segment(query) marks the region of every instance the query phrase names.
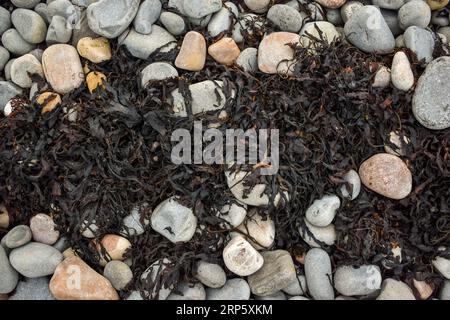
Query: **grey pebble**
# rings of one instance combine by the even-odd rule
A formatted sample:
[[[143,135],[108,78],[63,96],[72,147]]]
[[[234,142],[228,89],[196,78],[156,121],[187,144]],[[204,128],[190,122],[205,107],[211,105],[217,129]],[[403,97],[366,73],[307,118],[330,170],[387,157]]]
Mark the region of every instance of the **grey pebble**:
[[[7,30],[11,27],[11,23],[10,12],[5,8],[0,6],[0,35],[1,35]]]
[[[244,279],[239,278],[235,278],[227,281],[223,287],[219,288],[209,288],[206,290],[207,294],[207,300],[249,300],[250,296],[250,288],[248,284]]]
[[[284,31],[293,32],[298,32],[302,27],[303,18],[300,12],[291,7],[287,5],[277,4],[272,6],[269,10],[267,14],[267,19],[277,26],[280,30]]]
[[[382,278],[379,267],[374,265],[363,265],[358,267],[348,266],[339,266],[336,270],[334,276],[334,286],[339,293],[345,296],[359,296],[368,295],[373,293],[380,289]]]
[[[425,1],[421,0],[411,0],[405,4],[399,9],[398,13],[399,21],[399,25],[402,29],[406,30],[409,26],[417,26],[423,28],[427,27],[431,20],[431,9]]]
[[[160,0],[144,0],[140,5],[134,20],[133,24],[136,31],[142,34],[150,34],[152,30],[152,25],[157,21],[160,16],[162,7]]]
[[[186,30],[186,25],[184,19],[180,16],[178,14],[166,11],[160,14],[160,20],[163,25],[167,30],[169,32],[173,35],[176,36],[183,34]]]
[[[24,225],[18,225],[9,231],[5,236],[4,242],[6,246],[10,249],[12,249],[17,248],[26,244],[30,242],[32,238],[32,234],[31,230],[28,226]]]
[[[227,278],[225,272],[221,266],[217,264],[205,262],[206,261],[201,261],[197,263],[197,269],[195,277],[202,283],[206,286],[212,288],[219,288],[223,286],[226,282]]]
[[[45,300],[55,300],[50,291],[49,286],[49,279],[46,277],[41,277],[37,278],[26,278],[19,282],[14,293],[10,296],[9,300],[34,300],[38,301]]]
[[[415,26],[411,26],[403,33],[405,46],[415,53],[419,61],[424,60],[426,64],[433,60],[433,55],[435,40],[434,34],[428,30]]]
[[[149,81],[156,81],[163,80],[171,78],[175,78],[178,77],[178,72],[170,63],[164,62],[155,62],[145,67],[141,72],[141,84],[144,88]]]
[[[313,248],[308,251],[305,258],[305,274],[308,286],[308,290],[312,297],[316,300],[334,300],[334,292],[332,284],[332,278],[331,263],[330,258],[326,251],[318,248]]]
[[[114,260],[107,263],[104,269],[103,275],[108,279],[116,290],[122,290],[131,282],[133,278],[133,274],[129,266],[123,262]]]
[[[18,274],[16,270],[12,267],[8,259],[7,253],[4,248],[0,245],[0,294],[6,294],[12,292],[16,286],[18,281]]]
[[[257,59],[258,49],[254,48],[245,48],[240,54],[236,61],[236,64],[241,67],[244,71],[249,72],[254,72],[258,71],[258,61]]]
[[[18,56],[23,55],[29,52],[35,48],[35,45],[31,44],[24,40],[16,29],[10,29],[3,33],[2,38],[2,43],[5,48],[12,54]]]
[[[52,19],[47,31],[46,41],[48,45],[56,44],[60,43],[64,44],[69,42],[71,38],[72,34],[72,29],[67,28],[67,22],[65,18],[61,16],[54,16]]]
[[[12,12],[11,17],[12,23],[16,29],[20,34],[25,41],[32,44],[37,44],[44,41],[46,35],[47,29],[46,23],[42,17],[37,13],[31,10],[25,9],[17,9]]]

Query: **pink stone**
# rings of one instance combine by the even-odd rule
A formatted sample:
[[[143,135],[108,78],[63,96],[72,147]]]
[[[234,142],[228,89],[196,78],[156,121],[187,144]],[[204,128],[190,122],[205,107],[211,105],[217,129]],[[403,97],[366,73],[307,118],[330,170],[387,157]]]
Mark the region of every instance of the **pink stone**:
[[[293,65],[294,51],[288,44],[297,43],[301,40],[298,34],[287,32],[274,32],[264,37],[259,46],[258,53],[258,67],[262,72],[270,74],[292,72]],[[286,62],[281,62],[285,60],[289,60]]]

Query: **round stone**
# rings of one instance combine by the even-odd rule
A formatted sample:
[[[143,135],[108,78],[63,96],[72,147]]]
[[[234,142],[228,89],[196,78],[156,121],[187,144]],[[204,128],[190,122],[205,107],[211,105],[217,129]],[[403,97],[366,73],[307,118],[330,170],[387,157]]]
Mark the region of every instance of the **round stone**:
[[[208,47],[208,52],[214,60],[221,64],[226,65],[232,65],[239,56],[240,52],[239,48],[233,39],[225,37]]]
[[[141,83],[142,87],[145,87],[149,81],[159,81],[178,77],[178,72],[170,63],[164,62],[154,62],[144,68],[141,72]]]
[[[340,38],[340,34],[332,24],[328,22],[324,21],[320,21],[316,22],[310,22],[305,24],[300,33],[301,37],[301,43],[303,47],[309,47],[311,40],[308,35],[315,37],[319,39],[321,38],[330,44],[337,39]],[[319,33],[318,28],[320,31]]]
[[[231,271],[236,274],[240,276],[247,276],[252,274],[259,270],[263,265],[264,261],[262,256],[253,248],[249,242],[244,239],[244,237],[237,235],[227,244],[223,251],[223,257],[226,267]]]
[[[186,29],[186,25],[184,19],[180,16],[174,13],[165,11],[166,12],[161,13],[160,18],[160,20],[163,25],[167,30],[169,32],[173,35],[176,36],[180,35],[184,33]]]
[[[142,34],[147,34],[151,33],[152,29],[152,25],[157,21],[160,15],[162,7],[160,0],[144,0],[140,5],[136,15],[133,22],[134,27],[136,31]]]
[[[235,278],[227,281],[223,287],[219,288],[207,288],[207,300],[249,300],[250,296],[250,288],[248,284],[244,279],[239,278]]]
[[[343,176],[343,180],[347,183],[342,185],[340,189],[342,196],[351,200],[354,200],[359,195],[361,188],[361,181],[358,174],[355,170],[350,170]]]
[[[422,28],[426,28],[429,24],[431,20],[431,9],[425,1],[421,0],[411,0],[404,4],[398,11],[399,25],[402,29],[406,30],[409,26],[417,26]]]
[[[38,214],[31,218],[30,223],[30,228],[32,232],[33,239],[38,242],[50,245],[53,245],[59,238],[59,231],[55,229],[56,225],[51,217],[45,214]]]
[[[404,91],[408,91],[413,87],[414,83],[414,75],[412,71],[410,63],[406,54],[402,51],[398,51],[394,56],[392,63],[391,70],[391,80],[393,85],[398,89]]]
[[[208,287],[213,288],[219,288],[225,285],[227,279],[225,272],[221,266],[217,264],[210,263],[203,261],[197,262],[197,269],[195,277],[203,284]]]
[[[334,277],[334,286],[339,293],[346,296],[357,296],[368,295],[373,293],[380,289],[382,280],[381,272],[378,266],[372,265],[363,265],[356,268],[352,266],[339,266],[335,272]]]
[[[286,32],[274,32],[264,37],[262,41],[260,42],[258,50],[258,66],[261,71],[268,74],[283,73],[287,73],[292,72],[293,65],[294,51],[288,44],[296,44],[300,41],[300,37],[298,34]]]
[[[232,229],[237,227],[245,220],[247,213],[247,206],[244,204],[232,203],[223,206],[217,216],[226,222],[221,224],[221,227],[227,229]]]
[[[53,274],[56,268],[61,262],[63,259],[63,255],[56,249],[51,246],[35,242],[31,242],[27,244],[11,251],[9,258],[12,266],[21,274],[29,278],[34,278],[41,277]]]
[[[194,31],[189,31],[185,36],[179,53],[175,61],[175,66],[181,69],[192,71],[198,71],[202,70],[205,64],[206,58],[206,43],[205,39],[201,33]]]
[[[10,29],[5,31],[2,36],[1,41],[4,47],[12,54],[19,56],[23,55],[29,52],[35,48],[35,46],[25,41],[16,29]]]
[[[235,63],[245,71],[248,72],[256,72],[258,69],[258,57],[257,59],[258,50],[255,48],[245,48],[240,54]]]
[[[132,281],[133,277],[132,271],[128,265],[121,261],[111,261],[106,264],[103,273],[104,277],[110,281],[113,287],[117,290],[122,290]]]
[[[404,39],[405,46],[415,53],[419,61],[423,61],[427,64],[433,60],[433,54],[435,42],[436,41],[435,36],[433,33],[425,29],[416,26],[412,26],[407,28],[403,35]]]
[[[47,31],[47,27],[45,22],[39,14],[31,10],[25,9],[17,9],[12,12],[11,16],[11,20],[13,25],[27,43],[36,44],[44,41],[46,36]]]
[[[389,86],[391,79],[391,73],[390,69],[384,66],[381,66],[376,73],[373,81],[372,86],[375,88],[385,88]]]
[[[73,46],[65,44],[56,44],[47,48],[43,53],[42,62],[44,73],[47,80],[56,92],[62,94],[68,93],[79,87],[84,82],[84,74],[82,68],[80,59],[77,51]]]
[[[415,300],[413,292],[409,286],[403,282],[394,279],[388,278],[383,281],[380,294],[377,298],[377,300]]]
[[[18,225],[9,231],[5,236],[2,242],[6,245],[7,248],[12,249],[20,247],[30,242],[32,237],[32,233],[29,227],[25,225]]]
[[[329,225],[333,220],[340,206],[340,200],[338,196],[332,195],[326,195],[319,199],[316,199],[310,207],[306,211],[305,215],[308,222],[317,227],[325,227]]]
[[[116,260],[123,261],[125,258],[125,253],[130,250],[132,245],[126,238],[116,235],[112,234],[108,234],[103,237],[100,243],[95,244],[98,251],[101,257],[100,264],[103,266],[105,266],[109,260]]]
[[[408,196],[412,189],[412,174],[406,165],[399,157],[385,153],[380,153],[371,157],[362,163],[359,169],[359,174],[362,182],[367,188],[388,198],[399,200]]]
[[[450,128],[450,108],[448,107],[450,99],[450,57],[440,57],[428,64],[424,72],[419,79],[415,90],[412,105],[412,109],[415,117],[424,127],[435,130]]]
[[[293,32],[298,32],[302,27],[303,22],[303,18],[300,12],[290,6],[281,4],[277,4],[272,6],[269,10],[267,14],[267,19],[277,26],[280,30],[284,31]]]
[[[332,275],[331,264],[330,258],[326,251],[318,248],[313,248],[307,252],[305,259],[305,274],[307,282],[309,292],[315,300],[334,300],[334,291],[331,282]]]

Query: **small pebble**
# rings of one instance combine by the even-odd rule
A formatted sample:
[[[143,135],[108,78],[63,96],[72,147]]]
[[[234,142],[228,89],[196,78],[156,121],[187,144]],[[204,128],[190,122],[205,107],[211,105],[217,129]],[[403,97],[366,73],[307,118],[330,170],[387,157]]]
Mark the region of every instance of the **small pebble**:
[[[265,36],[259,45],[258,52],[258,66],[261,71],[268,74],[283,73],[289,73],[292,69],[292,62],[281,62],[285,60],[289,61],[294,58],[294,50],[286,44],[294,44],[299,42],[300,38],[298,34],[286,32],[275,32]]]
[[[394,56],[392,63],[391,70],[391,80],[393,85],[398,89],[402,91],[408,91],[413,87],[414,83],[414,75],[411,69],[411,66],[407,56],[403,51],[398,51]]]
[[[56,15],[52,19],[47,32],[46,41],[48,45],[56,44],[60,43],[64,44],[69,42],[72,36],[72,29],[67,27],[67,20],[63,17]]]
[[[311,224],[305,219],[305,229],[300,228],[299,233],[303,240],[309,245],[313,247],[321,247],[321,242],[325,245],[332,246],[335,242],[337,237],[335,227],[332,223],[325,227],[317,227]]]
[[[33,55],[29,54],[25,54],[15,60],[11,66],[11,78],[12,82],[23,88],[30,88],[32,84],[32,79],[31,81],[30,75],[36,74],[43,78],[44,74],[42,66],[38,59],[36,59]]]
[[[332,195],[326,195],[321,198],[314,200],[313,204],[306,210],[305,216],[309,223],[317,227],[325,227],[331,224],[340,206],[340,200],[338,196]]]
[[[150,223],[149,216],[148,216],[151,212],[148,203],[144,203],[140,205],[133,208],[130,215],[126,216],[123,220],[124,227],[126,234],[133,235],[140,235],[144,233],[146,226]]]
[[[160,20],[163,25],[167,30],[169,32],[173,35],[176,36],[180,35],[184,33],[186,29],[186,25],[184,19],[180,16],[174,13],[165,11],[167,12],[165,12],[161,13]]]
[[[288,5],[281,4],[277,4],[270,7],[270,8],[267,14],[267,19],[275,25],[282,31],[294,32],[294,33],[298,32],[302,28],[303,20],[301,13]]]
[[[103,276],[110,281],[113,287],[117,290],[122,290],[132,281],[133,277],[132,271],[128,265],[121,261],[114,260],[107,263],[104,269]]]
[[[131,243],[126,238],[113,234],[109,234],[104,236],[100,242],[100,244],[96,243],[96,248],[101,256],[100,265],[105,266],[109,260],[116,260],[123,261],[125,258],[125,254],[131,247]],[[105,253],[102,251],[106,251]]]
[[[136,31],[142,34],[150,34],[152,30],[152,26],[158,19],[160,15],[162,7],[160,0],[144,0],[140,5],[136,15],[133,22]]]
[[[40,112],[45,113],[50,112],[55,109],[59,104],[60,106],[62,102],[61,97],[59,94],[52,92],[44,92],[37,97],[36,102],[42,106],[42,111]],[[41,242],[43,241],[38,241]]]
[[[256,272],[263,266],[264,260],[260,253],[253,248],[249,242],[244,239],[244,237],[237,235],[229,241],[223,251],[223,256],[224,262],[227,268],[232,272],[237,275],[242,276],[248,276]]]
[[[10,53],[14,55],[19,56],[23,55],[29,52],[35,48],[35,45],[27,42],[22,37],[16,29],[9,29],[3,33],[1,40],[2,44]]]
[[[433,54],[435,41],[435,37],[433,33],[425,29],[419,28],[421,27],[412,26],[408,27],[404,33],[404,40],[405,46],[415,53],[419,61],[423,60],[426,64],[433,60]]]
[[[357,198],[360,192],[361,188],[361,181],[358,174],[355,170],[352,169],[347,172],[343,177],[344,181],[349,185],[343,184],[340,189],[342,196],[351,200],[353,200]]]
[[[227,204],[223,206],[217,216],[225,221],[225,223],[221,223],[221,227],[226,229],[230,229],[238,227],[245,219],[247,214],[247,206],[244,204],[234,203],[230,203],[232,204]]]
[[[258,69],[258,60],[257,56],[258,52],[258,49],[254,48],[245,48],[240,54],[235,63],[245,71],[248,72],[256,72]]]
[[[348,266],[339,266],[336,270],[334,276],[334,286],[339,293],[345,296],[359,296],[368,295],[373,293],[380,289],[382,278],[379,267],[374,265],[363,265],[358,267]]]
[[[175,61],[176,67],[182,69],[190,71],[198,71],[202,70],[205,64],[206,58],[206,42],[202,34],[195,31],[189,31],[184,37],[182,45],[179,53]]]
[[[88,73],[86,77],[86,82],[88,89],[91,94],[98,88],[105,89],[106,76],[102,72],[94,71],[89,73]]]
[[[99,63],[110,60],[112,56],[111,49],[108,39],[102,37],[94,39],[90,37],[86,37],[79,40],[77,46],[77,50],[79,55],[85,58],[94,63]]]
[[[418,26],[416,27],[426,28],[429,24],[431,20],[431,10],[425,1],[421,0],[412,0],[407,2],[399,9],[398,14],[399,22],[399,26],[404,30],[411,26]]]
[[[197,262],[197,271],[195,277],[203,284],[208,287],[213,288],[219,288],[225,285],[227,279],[225,272],[221,266],[217,264],[210,263],[203,261]]]
[[[39,14],[31,10],[19,8],[13,11],[11,15],[11,19],[12,23],[23,39],[29,43],[34,44],[40,43],[44,41],[47,33],[47,27],[45,22]]]
[[[212,56],[214,60],[221,64],[226,65],[232,65],[240,55],[240,49],[232,38],[224,38],[211,45],[208,49],[208,53]]]
[[[31,229],[34,241],[50,245],[53,245],[59,238],[59,231],[55,229],[56,225],[51,217],[45,214],[38,214],[31,218],[30,223],[30,229]]]
[[[29,227],[25,225],[18,225],[9,231],[5,236],[3,240],[7,248],[12,249],[20,247],[30,242],[32,238],[32,233]]]
[[[274,241],[275,237],[275,224],[273,220],[267,215],[263,216],[259,214],[257,210],[251,210],[248,214],[246,220],[240,225],[237,228],[247,239],[253,247],[259,250],[263,249],[267,249],[271,247]]]

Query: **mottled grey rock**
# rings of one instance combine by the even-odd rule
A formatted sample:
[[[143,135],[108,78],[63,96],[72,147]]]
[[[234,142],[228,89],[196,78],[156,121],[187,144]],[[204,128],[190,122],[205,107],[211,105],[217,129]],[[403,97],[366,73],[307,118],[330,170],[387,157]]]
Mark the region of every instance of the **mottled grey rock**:
[[[144,203],[140,205],[133,208],[130,214],[123,219],[124,229],[124,233],[131,235],[139,235],[145,233],[145,228],[150,222],[148,214],[151,212],[148,203]]]
[[[11,23],[10,12],[6,9],[0,6],[0,35],[1,35],[7,30],[11,27]]]
[[[336,26],[341,25],[344,23],[341,13],[339,9],[328,9],[326,13],[326,20]]]
[[[44,74],[41,63],[37,58],[30,54],[26,54],[14,60],[11,69],[11,80],[17,85],[23,88],[30,88],[32,84],[32,79],[31,81],[30,75],[36,74],[43,78],[44,78]]]
[[[185,15],[189,17],[198,19],[219,11],[222,7],[222,0],[183,0],[183,11]]]
[[[24,245],[30,242],[32,238],[32,233],[29,227],[25,225],[18,225],[9,231],[5,236],[4,242],[6,246],[10,249],[18,248],[19,247]]]
[[[16,286],[18,281],[18,274],[16,270],[12,267],[8,259],[7,253],[4,248],[0,245],[0,294],[6,294],[12,292]]]
[[[335,195],[326,195],[321,198],[314,201],[312,205],[308,207],[306,211],[305,216],[309,223],[310,223],[317,227],[325,227],[329,225],[333,220],[340,205],[340,199]]]
[[[126,46],[130,53],[135,57],[142,59],[146,59],[154,52],[160,48],[161,52],[168,52],[173,49],[176,45],[176,39],[168,32],[164,29],[156,25],[152,26],[152,32],[148,35],[143,35],[138,33],[132,29],[125,35],[122,38],[121,44]]]
[[[12,54],[18,56],[23,55],[29,52],[35,48],[35,45],[29,43],[25,41],[16,29],[9,29],[3,33],[2,38],[2,43],[5,48]]]
[[[278,292],[271,294],[273,295],[261,296],[255,296],[255,299],[258,300],[262,300],[262,301],[266,300],[270,301],[277,300],[287,300],[286,296],[282,291],[278,291]]]
[[[402,29],[406,30],[409,26],[417,26],[423,28],[427,27],[431,20],[431,9],[425,1],[421,0],[411,0],[402,6],[398,11],[399,25]]]
[[[227,100],[221,87],[224,83],[221,81],[215,81],[207,80],[202,82],[190,85],[189,88],[192,98],[191,107],[193,115],[205,112],[223,109]],[[187,117],[187,112],[185,102],[183,97],[178,88],[172,92],[173,102],[173,110],[175,115],[181,117]],[[219,102],[217,94],[220,96],[221,100]]]
[[[450,57],[441,57],[428,64],[425,71],[419,79],[415,90],[412,105],[412,109],[415,117],[424,127],[435,130],[450,128],[450,109],[449,105],[450,101]]]
[[[383,281],[380,294],[377,298],[377,300],[415,300],[414,294],[410,287],[403,282],[394,279],[388,278]]]
[[[11,0],[12,4],[14,4],[16,7],[21,8],[31,9],[35,7],[41,0]]]
[[[107,38],[115,38],[125,31],[132,22],[136,15],[139,8],[140,0],[101,0],[95,3],[94,3],[87,8],[87,17],[89,26],[92,31]]]
[[[67,28],[67,22],[65,18],[60,16],[54,16],[52,19],[50,24],[48,28],[46,39],[47,44],[50,45],[60,43],[64,43],[64,44],[69,42],[72,36],[72,29]]]
[[[241,67],[244,71],[249,72],[254,72],[258,71],[258,57],[257,59],[258,49],[256,48],[245,48],[240,54],[236,61],[236,64]]]
[[[205,300],[206,298],[206,293],[205,289],[202,284],[198,283],[192,284],[184,281],[180,283],[179,283],[176,289],[171,293],[167,299],[168,300]]]
[[[9,100],[22,93],[22,89],[11,82],[9,81],[0,81],[0,110],[3,110],[4,106],[8,103]]]
[[[445,280],[443,284],[439,294],[439,299],[442,300],[450,300],[450,282],[449,280]]]
[[[227,2],[223,8],[212,16],[207,29],[210,35],[214,37],[225,31],[229,30],[230,27],[233,20],[233,16],[238,16],[239,12],[236,6],[232,2]]]
[[[369,53],[389,53],[395,48],[395,40],[393,35],[385,21],[379,9],[374,6],[365,6],[354,13],[344,26],[344,32],[347,38],[347,40],[360,49]]]
[[[190,208],[188,208],[179,203],[173,196],[158,205],[153,211],[151,218],[151,225],[153,229],[174,243],[179,242],[187,242],[192,238],[195,232],[197,224],[197,219]]]
[[[361,188],[361,181],[358,174],[355,170],[351,169],[353,170],[348,171],[343,177],[343,178],[346,183],[342,185],[340,189],[342,196],[351,200],[353,200],[359,195]],[[387,70],[386,66],[384,68]],[[389,82],[386,84],[389,85]],[[390,79],[390,77],[387,78]]]
[[[329,257],[326,251],[318,248],[313,248],[307,252],[305,259],[305,274],[308,286],[308,290],[312,297],[316,300],[334,300],[334,292],[332,284],[332,279],[331,262]]]
[[[63,259],[63,255],[56,249],[48,245],[32,242],[20,247],[12,250],[9,257],[12,266],[21,274],[27,277],[32,278],[42,277],[53,274],[58,265]]]
[[[144,0],[140,5],[137,13],[134,19],[133,26],[134,24],[134,29],[138,32],[142,34],[150,34],[152,30],[152,26],[158,19],[161,13],[162,6],[160,0]]]
[[[227,278],[225,272],[221,266],[217,264],[210,263],[203,261],[197,262],[197,269],[195,277],[202,283],[206,286],[212,288],[219,288],[223,286],[226,282]]]
[[[267,19],[277,26],[281,31],[298,32],[302,28],[302,24],[303,20],[301,13],[288,5],[278,4],[272,6],[269,10],[267,14]]]
[[[295,267],[292,258],[288,252],[284,250],[276,250],[274,251],[268,251],[260,253],[264,259],[264,264],[259,270],[248,277],[248,282],[253,294],[260,296],[265,296],[270,295],[285,288],[293,282],[297,278]]]
[[[340,13],[343,21],[345,24],[355,12],[364,6],[364,4],[358,1],[349,1],[345,3],[344,4],[340,9]]]
[[[244,279],[240,278],[236,278],[227,280],[224,286],[220,288],[207,288],[207,300],[249,300],[250,296],[250,288],[248,284]]]
[[[405,46],[414,52],[419,60],[425,59],[424,60],[426,64],[433,60],[433,55],[435,39],[433,33],[425,29],[419,28],[421,27],[412,26],[407,28],[404,34],[403,33]]]
[[[300,227],[299,231],[300,235],[304,241],[312,247],[321,247],[321,243],[330,246],[334,244],[336,240],[336,233],[335,228],[333,224],[329,224],[328,226],[324,227],[317,227],[311,224],[305,219],[305,227]]]
[[[160,18],[160,20],[163,25],[167,30],[169,32],[173,35],[176,36],[183,34],[186,30],[186,26],[185,22],[183,18],[177,14],[170,12],[164,11],[166,12],[161,13]]]
[[[298,296],[303,295],[307,292],[307,288],[306,277],[303,275],[297,275],[297,276],[289,285],[281,290],[288,294],[294,296]]]
[[[121,261],[114,260],[107,263],[104,269],[103,276],[108,279],[116,290],[121,290],[125,288],[129,284],[133,278],[133,273],[128,265]]]
[[[10,57],[10,55],[9,51],[4,48],[5,47],[0,46],[0,71],[4,71],[3,70],[7,63]]]
[[[334,277],[334,286],[339,293],[346,296],[357,296],[368,295],[373,293],[380,289],[382,278],[379,267],[374,265],[363,265],[356,268],[352,266],[339,266],[335,272]]]
[[[389,28],[394,36],[396,36],[402,33],[404,31],[400,28],[399,24],[398,15],[396,11],[391,10],[381,9],[381,13],[383,17]]]
[[[397,10],[403,6],[407,0],[372,0],[373,5],[379,6],[381,8],[386,9]]]
[[[157,81],[172,78],[178,77],[178,72],[170,63],[164,62],[155,62],[145,67],[141,72],[141,84],[144,88],[149,81]]]
[[[32,44],[36,44],[44,41],[46,35],[47,29],[46,23],[42,17],[37,13],[31,10],[25,9],[17,9],[12,12],[11,17],[12,23],[16,29],[20,34],[25,41]]]
[[[26,278],[18,283],[17,287],[13,295],[10,296],[9,300],[55,300],[51,293],[49,289],[49,279],[46,277],[41,277],[37,278]]]

